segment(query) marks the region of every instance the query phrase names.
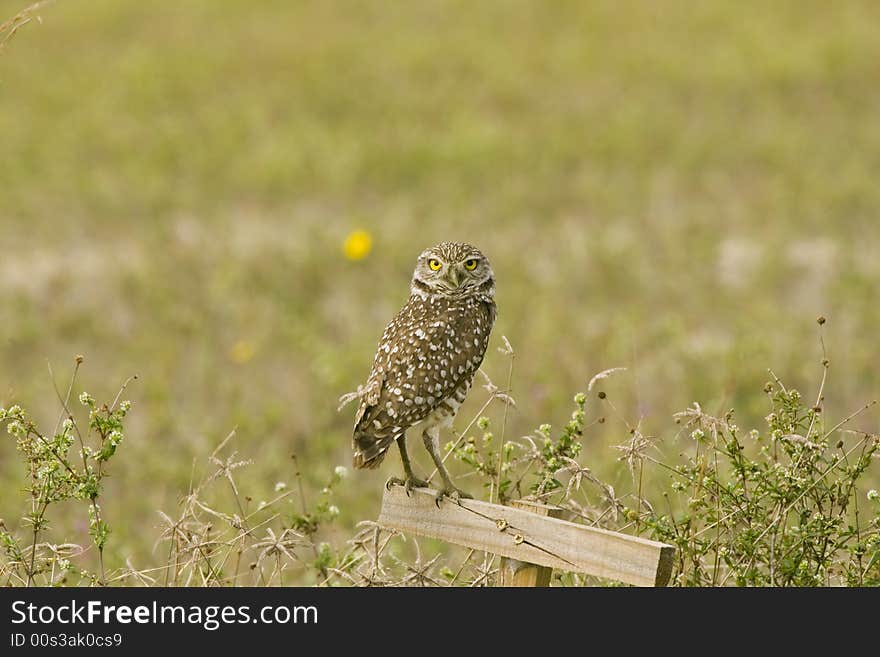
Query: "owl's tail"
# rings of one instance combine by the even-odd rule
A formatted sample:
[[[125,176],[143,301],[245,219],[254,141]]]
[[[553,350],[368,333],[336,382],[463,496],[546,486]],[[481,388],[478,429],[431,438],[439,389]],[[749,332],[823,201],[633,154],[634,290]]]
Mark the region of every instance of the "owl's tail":
[[[381,436],[365,432],[355,432],[353,440],[353,447],[354,451],[353,460],[353,467],[357,469],[375,469],[380,465],[386,454],[389,447],[395,440],[394,434],[390,434]]]

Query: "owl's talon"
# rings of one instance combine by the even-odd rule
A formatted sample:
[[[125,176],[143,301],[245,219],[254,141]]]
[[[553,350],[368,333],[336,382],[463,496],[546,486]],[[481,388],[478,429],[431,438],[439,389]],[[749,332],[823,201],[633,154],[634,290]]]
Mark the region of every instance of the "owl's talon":
[[[441,500],[445,497],[450,499],[460,506],[460,499],[473,499],[472,495],[453,486],[450,487],[445,487],[438,491],[435,496],[435,504],[439,509]]]
[[[392,476],[385,483],[385,489],[390,491],[392,486],[397,485],[401,485],[405,486],[406,482],[402,479],[398,477]]]
[[[392,476],[385,483],[386,490],[390,490],[392,485],[400,485],[404,487],[407,496],[411,496],[411,492],[413,488],[422,488],[431,486],[427,481],[412,476],[408,476],[404,479]]]
[[[415,477],[408,477],[404,484],[405,491],[409,497],[413,488],[425,488],[429,487],[429,483],[427,481],[419,479]]]

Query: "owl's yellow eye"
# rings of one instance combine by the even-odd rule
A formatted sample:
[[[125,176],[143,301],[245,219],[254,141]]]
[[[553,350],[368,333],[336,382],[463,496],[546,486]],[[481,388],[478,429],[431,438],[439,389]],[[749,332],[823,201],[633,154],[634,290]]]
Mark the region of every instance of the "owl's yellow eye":
[[[437,271],[441,269],[442,265],[440,261],[436,259],[433,258],[428,261],[429,268],[434,271]]]
[[[476,268],[477,264],[477,260],[475,259],[467,259],[464,264],[466,269],[470,271],[472,271]]]

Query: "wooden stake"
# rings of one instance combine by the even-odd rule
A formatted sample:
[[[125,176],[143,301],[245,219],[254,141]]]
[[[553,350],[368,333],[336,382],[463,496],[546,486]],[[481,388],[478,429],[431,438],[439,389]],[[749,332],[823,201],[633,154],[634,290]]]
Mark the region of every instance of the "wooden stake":
[[[549,567],[536,565],[503,556],[500,563],[499,586],[504,587],[550,587],[553,569]],[[558,507],[553,507],[535,502],[523,500],[516,500],[509,503],[512,507],[529,511],[541,516],[548,516],[554,518],[560,518],[564,510]]]

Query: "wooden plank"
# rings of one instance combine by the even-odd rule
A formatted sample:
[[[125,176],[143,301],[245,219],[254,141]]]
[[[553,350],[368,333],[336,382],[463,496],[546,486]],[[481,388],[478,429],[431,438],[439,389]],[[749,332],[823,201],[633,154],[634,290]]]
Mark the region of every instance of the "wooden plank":
[[[378,523],[386,527],[461,545],[530,563],[568,571],[579,572],[640,586],[666,586],[671,575],[674,547],[662,543],[536,514],[528,511],[474,500],[462,500],[460,505],[448,499],[442,501],[439,508],[434,504],[435,491],[427,488],[414,489],[409,497],[402,486],[393,486],[385,492]]]
[[[502,556],[500,564],[499,577],[499,587],[550,587],[553,569],[549,567],[537,565]],[[528,500],[515,500],[510,503],[510,506],[543,516],[559,518],[564,510],[558,507],[553,507]]]

